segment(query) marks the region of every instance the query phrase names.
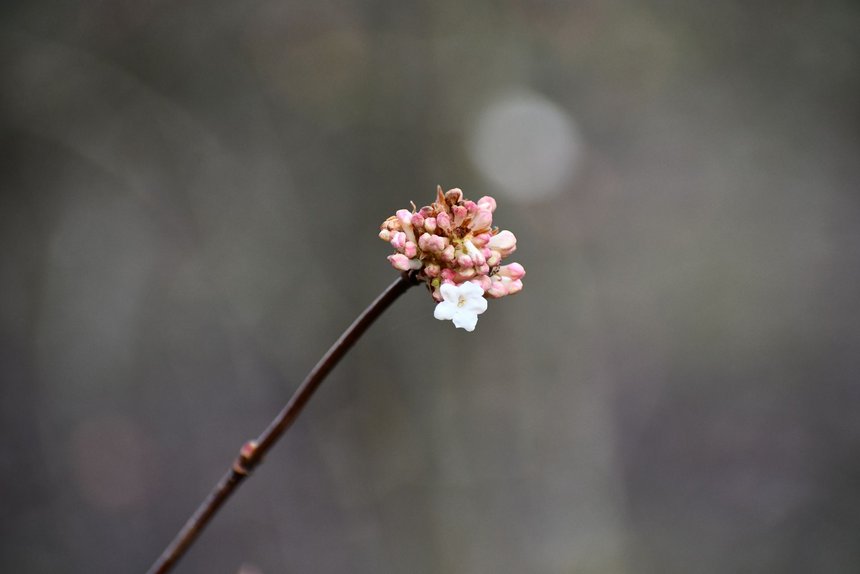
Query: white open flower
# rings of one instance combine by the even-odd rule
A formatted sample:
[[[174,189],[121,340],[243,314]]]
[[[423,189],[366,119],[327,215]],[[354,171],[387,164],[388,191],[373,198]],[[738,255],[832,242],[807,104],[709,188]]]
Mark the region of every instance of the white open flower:
[[[483,297],[484,291],[481,287],[473,283],[467,282],[460,285],[446,283],[441,285],[440,290],[443,301],[438,303],[434,311],[434,318],[441,320],[452,320],[455,327],[464,329],[470,332],[474,330],[478,320],[478,315],[487,310],[487,300]]]

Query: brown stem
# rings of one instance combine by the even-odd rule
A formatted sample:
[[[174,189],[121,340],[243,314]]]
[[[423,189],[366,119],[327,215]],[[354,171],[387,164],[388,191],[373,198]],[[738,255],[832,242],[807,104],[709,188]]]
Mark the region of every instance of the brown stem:
[[[150,569],[147,574],[163,574],[169,571],[186,552],[212,518],[231,495],[293,423],[315,391],[338,362],[376,319],[402,294],[416,282],[414,276],[404,273],[367,307],[364,311],[346,330],[310,372],[286,405],[258,438],[243,445],[237,458],[209,495],[197,509]]]

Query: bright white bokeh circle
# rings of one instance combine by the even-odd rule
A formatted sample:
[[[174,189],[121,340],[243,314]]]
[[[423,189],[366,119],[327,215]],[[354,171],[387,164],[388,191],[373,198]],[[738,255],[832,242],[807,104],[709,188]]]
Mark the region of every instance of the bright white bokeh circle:
[[[582,154],[582,140],[575,123],[569,112],[541,95],[528,91],[516,91],[503,95],[481,110],[468,141],[468,149],[471,160],[484,177],[493,185],[493,190],[514,200],[527,201],[549,198],[564,191],[576,173]]]

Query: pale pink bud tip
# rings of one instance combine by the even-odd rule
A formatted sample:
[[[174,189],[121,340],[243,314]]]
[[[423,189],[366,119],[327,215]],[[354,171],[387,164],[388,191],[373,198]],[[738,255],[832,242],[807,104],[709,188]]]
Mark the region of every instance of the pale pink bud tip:
[[[408,271],[410,268],[410,260],[407,256],[403,254],[398,253],[388,256],[388,259],[391,263],[394,268],[403,271]]]
[[[460,267],[464,268],[468,268],[474,266],[474,262],[470,256],[466,254],[464,254],[457,257],[457,263]]]
[[[518,280],[522,278],[526,273],[522,265],[518,263],[510,263],[510,264],[499,267],[499,275],[503,276],[508,277],[512,280]]]
[[[453,222],[455,227],[459,227],[463,222],[468,215],[468,210],[463,206],[459,205],[455,205],[451,208],[454,215],[454,220]]]
[[[406,241],[406,234],[403,232],[397,232],[391,236],[390,242],[391,246],[401,252],[404,249]]]
[[[516,248],[516,237],[509,231],[505,230],[492,237],[488,243],[488,247],[493,250],[499,251],[503,257],[513,252]]]
[[[396,216],[399,221],[404,225],[408,224],[411,225],[412,216],[411,212],[405,209],[401,209],[396,212]]]
[[[482,230],[487,229],[492,225],[492,213],[487,209],[482,209],[477,212],[473,219],[471,226],[473,230],[478,231]]]
[[[452,224],[450,216],[447,212],[440,212],[436,218],[436,223],[439,228],[445,231],[450,231],[452,227]]]
[[[488,290],[491,286],[492,282],[489,276],[485,275],[480,275],[480,276],[473,278],[471,282],[481,287],[484,291]]]
[[[523,289],[523,285],[522,281],[518,279],[510,282],[507,286],[507,295],[511,295],[515,294],[519,292]]]
[[[489,210],[491,213],[495,211],[496,207],[496,202],[494,198],[490,196],[485,196],[481,198],[477,201],[478,206]]]
[[[507,294],[507,290],[504,284],[500,281],[496,280],[497,281],[492,281],[490,287],[486,289],[486,296],[494,298],[499,298],[503,297]]]
[[[447,238],[427,233],[423,233],[418,240],[418,244],[421,250],[425,252],[439,253],[446,249],[449,240]]]

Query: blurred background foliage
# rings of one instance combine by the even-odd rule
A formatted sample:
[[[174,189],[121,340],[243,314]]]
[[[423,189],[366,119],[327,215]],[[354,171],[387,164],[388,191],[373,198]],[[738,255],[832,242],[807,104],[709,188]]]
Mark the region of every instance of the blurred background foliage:
[[[179,572],[411,572],[611,573],[856,572],[860,567],[860,288],[860,113],[860,6],[852,1],[740,2],[510,0],[506,2],[56,1],[4,2],[0,30],[0,377],[0,570],[7,572],[143,572],[222,473],[244,440],[256,436],[343,327],[394,277],[376,226],[396,209],[430,202],[437,184],[499,199],[496,222],[519,236],[518,259],[529,272],[522,295],[492,303],[472,335],[432,319],[432,300],[417,288],[396,304],[338,368],[288,435],[182,562]]]

